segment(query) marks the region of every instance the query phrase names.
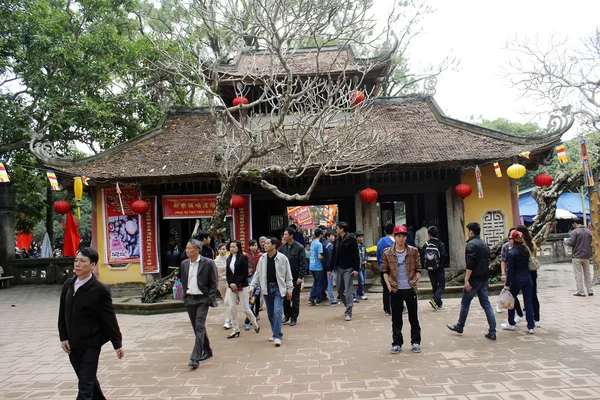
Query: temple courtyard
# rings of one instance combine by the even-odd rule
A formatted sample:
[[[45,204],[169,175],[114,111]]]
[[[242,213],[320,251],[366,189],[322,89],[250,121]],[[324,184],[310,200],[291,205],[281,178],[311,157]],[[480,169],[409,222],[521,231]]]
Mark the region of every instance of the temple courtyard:
[[[308,293],[302,293],[301,314],[296,327],[284,326],[283,345],[278,349],[268,342],[270,331],[266,310],[260,314],[261,333],[245,332],[238,339],[226,340],[229,331],[222,330],[224,306],[209,310],[208,332],[215,355],[195,370],[187,368],[194,337],[186,312],[150,316],[118,315],[124,340],[125,360],[118,361],[109,343],[104,347],[98,374],[105,396],[110,399],[357,399],[485,400],[600,399],[600,286],[595,297],[573,297],[575,285],[570,264],[552,264],[541,267],[538,283],[542,326],[531,336],[522,322],[515,332],[498,331],[498,340],[493,342],[484,338],[487,328],[485,317],[477,301],[473,302],[464,336],[455,335],[444,326],[448,323],[456,323],[461,299],[446,299],[443,310],[433,311],[425,299],[420,300],[420,320],[422,328],[422,352],[414,355],[406,343],[402,354],[390,355],[391,331],[390,319],[382,314],[381,294],[369,294],[369,300],[356,304],[352,322],[345,322],[342,306],[307,306]],[[58,340],[57,321],[60,286],[18,286],[0,290],[0,399],[75,399],[77,378]],[[496,314],[498,325],[507,319],[504,312]],[[405,315],[405,340],[409,335],[408,321]]]

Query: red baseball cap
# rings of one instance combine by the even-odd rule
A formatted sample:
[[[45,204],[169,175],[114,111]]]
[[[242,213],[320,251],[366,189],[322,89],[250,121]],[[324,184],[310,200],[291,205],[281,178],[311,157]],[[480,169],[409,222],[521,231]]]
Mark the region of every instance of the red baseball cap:
[[[408,233],[407,229],[405,225],[397,225],[399,226],[395,226],[393,232],[394,236],[398,234],[400,234],[407,235]]]
[[[510,238],[511,239],[516,242],[523,242],[524,238],[523,234],[520,232],[516,230],[515,230],[511,233]]]

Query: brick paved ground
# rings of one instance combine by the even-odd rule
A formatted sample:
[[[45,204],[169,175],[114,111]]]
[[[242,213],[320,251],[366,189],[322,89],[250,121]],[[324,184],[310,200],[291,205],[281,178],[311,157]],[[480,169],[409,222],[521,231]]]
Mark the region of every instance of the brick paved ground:
[[[244,332],[239,339],[226,340],[226,331],[222,330],[223,308],[210,310],[208,328],[215,355],[195,372],[186,367],[194,338],[185,313],[151,316],[118,315],[124,337],[125,359],[119,362],[109,345],[104,347],[98,376],[108,399],[245,399],[407,399],[411,398],[444,400],[541,399],[600,399],[600,289],[595,297],[577,298],[572,296],[574,285],[570,264],[555,264],[542,267],[539,281],[543,326],[528,336],[524,324],[515,332],[499,332],[497,342],[491,342],[483,337],[486,330],[484,313],[474,301],[464,336],[457,336],[446,329],[445,324],[456,322],[460,299],[448,299],[444,310],[432,311],[424,299],[420,303],[420,318],[423,330],[422,354],[413,354],[409,350],[397,355],[389,354],[391,330],[389,319],[382,315],[380,294],[356,306],[352,322],[344,322],[342,307],[307,307],[307,294],[302,295],[301,315],[297,327],[285,326],[283,346],[275,349],[267,340],[270,333],[266,313],[261,313],[262,333]],[[40,398],[76,398],[76,379],[67,357],[60,349],[56,327],[59,287],[20,286],[0,291],[0,399]],[[496,314],[499,324],[506,318],[504,314]]]

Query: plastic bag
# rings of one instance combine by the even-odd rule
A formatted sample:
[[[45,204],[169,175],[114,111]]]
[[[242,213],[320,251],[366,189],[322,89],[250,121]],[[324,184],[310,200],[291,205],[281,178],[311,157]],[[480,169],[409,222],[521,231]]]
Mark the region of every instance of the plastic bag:
[[[497,304],[498,308],[512,310],[514,307],[514,298],[512,294],[508,290],[504,289],[500,292]]]
[[[183,289],[181,281],[179,280],[180,279],[176,280],[173,286],[173,296],[175,300],[183,300]]]

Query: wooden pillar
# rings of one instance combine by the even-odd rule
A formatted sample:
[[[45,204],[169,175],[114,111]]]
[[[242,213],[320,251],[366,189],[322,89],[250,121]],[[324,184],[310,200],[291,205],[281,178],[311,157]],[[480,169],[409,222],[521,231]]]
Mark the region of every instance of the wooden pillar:
[[[17,274],[12,274],[8,266],[8,261],[15,258],[15,218],[16,208],[15,195],[10,183],[2,183],[0,186],[0,266],[2,266],[4,270],[4,275],[8,276],[13,275],[17,277]]]
[[[355,197],[356,231],[362,231],[364,234],[364,244],[368,247],[376,245],[379,239],[379,210],[378,203],[375,201],[371,203],[364,203],[360,197],[360,192],[355,194]]]
[[[519,201],[517,191],[517,181],[513,179],[510,179],[510,192],[511,200],[512,222],[512,226],[516,227],[516,226],[520,224],[520,214]]]
[[[446,201],[448,220],[448,234],[449,240],[448,247],[451,267],[465,268],[466,264],[465,259],[465,232],[464,209],[462,199],[455,195],[452,187],[446,191]]]

